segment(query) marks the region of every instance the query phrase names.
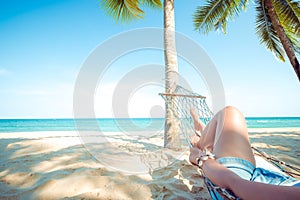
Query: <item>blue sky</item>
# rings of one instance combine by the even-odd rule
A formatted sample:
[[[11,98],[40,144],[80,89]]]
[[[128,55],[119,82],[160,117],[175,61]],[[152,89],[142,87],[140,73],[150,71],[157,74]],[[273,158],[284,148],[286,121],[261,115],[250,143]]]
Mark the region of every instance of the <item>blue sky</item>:
[[[66,118],[73,116],[73,92],[75,81],[82,64],[92,50],[106,40],[116,34],[136,28],[153,27],[163,27],[163,11],[147,9],[144,19],[125,24],[119,24],[102,12],[98,0],[83,1],[79,0],[44,0],[40,1],[32,0],[1,1],[0,14],[0,112],[0,118]],[[300,87],[294,72],[288,61],[284,63],[274,59],[273,55],[260,44],[254,28],[255,18],[254,6],[251,2],[246,13],[242,13],[239,17],[229,23],[227,36],[213,31],[208,35],[202,35],[193,30],[192,15],[195,9],[202,1],[187,0],[175,2],[176,22],[176,30],[186,35],[201,45],[215,64],[222,79],[226,95],[226,103],[238,107],[248,116],[300,116]],[[147,117],[152,103],[161,104],[163,100],[148,94],[147,98],[142,96],[150,91],[158,92],[159,88],[141,88],[141,93],[134,96],[129,107],[133,117]],[[120,71],[120,74],[108,73],[101,83],[98,88],[109,91],[127,70],[130,70],[135,63],[127,60],[136,59],[129,56],[122,64],[122,59],[112,67],[112,71]],[[96,96],[97,102],[102,102],[101,105],[94,105],[98,117],[111,117],[111,98],[107,92],[107,95]],[[163,64],[163,53],[152,53],[155,62]],[[143,56],[138,56],[139,64],[148,63]],[[179,67],[179,72],[188,76],[181,65]],[[141,104],[142,101],[148,105]]]

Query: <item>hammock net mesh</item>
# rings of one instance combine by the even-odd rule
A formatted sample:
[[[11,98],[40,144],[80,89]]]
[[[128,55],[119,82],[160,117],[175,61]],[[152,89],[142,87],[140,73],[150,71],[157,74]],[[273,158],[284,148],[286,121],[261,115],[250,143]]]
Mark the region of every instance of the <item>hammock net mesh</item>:
[[[190,139],[195,133],[194,128],[193,121],[190,114],[190,109],[193,108],[199,115],[202,122],[206,125],[210,121],[213,116],[213,112],[211,111],[206,103],[206,97],[200,95],[192,92],[180,86],[177,86],[175,93],[171,94],[161,93],[160,94],[167,103],[173,112],[176,117],[180,127],[179,130],[181,136],[184,136],[189,146],[191,146]]]

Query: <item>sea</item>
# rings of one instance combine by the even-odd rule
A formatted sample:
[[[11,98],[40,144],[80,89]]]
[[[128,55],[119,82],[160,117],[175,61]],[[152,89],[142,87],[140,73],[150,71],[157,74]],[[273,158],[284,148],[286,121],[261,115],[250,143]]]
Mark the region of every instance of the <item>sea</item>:
[[[73,131],[77,130],[94,131],[98,131],[99,129],[104,132],[135,131],[156,131],[163,130],[164,124],[164,118],[137,118],[129,119],[119,118],[115,119],[109,118],[100,119],[33,119],[0,119],[0,133],[7,132],[23,132],[46,131]],[[246,120],[248,128],[300,128],[300,117],[246,117]]]

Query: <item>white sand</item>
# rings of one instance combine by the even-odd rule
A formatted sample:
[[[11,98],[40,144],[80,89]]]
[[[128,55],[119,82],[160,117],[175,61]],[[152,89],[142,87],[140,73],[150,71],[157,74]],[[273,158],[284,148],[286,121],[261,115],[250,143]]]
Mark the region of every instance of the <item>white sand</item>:
[[[267,153],[281,160],[294,165],[300,167],[300,128],[263,128],[261,129],[249,129],[250,137],[251,144],[255,147],[257,147]]]
[[[107,133],[103,136],[93,132],[86,133],[85,137],[79,137],[78,132],[52,132],[0,133],[0,199],[60,199],[64,198],[77,199],[183,199],[211,199],[204,185],[200,171],[188,163],[188,151],[174,152],[162,149],[162,141],[160,137],[152,137],[148,139],[135,138],[119,133]],[[300,148],[300,128],[298,129],[250,129],[251,140],[255,146],[260,147],[265,151],[299,166]]]

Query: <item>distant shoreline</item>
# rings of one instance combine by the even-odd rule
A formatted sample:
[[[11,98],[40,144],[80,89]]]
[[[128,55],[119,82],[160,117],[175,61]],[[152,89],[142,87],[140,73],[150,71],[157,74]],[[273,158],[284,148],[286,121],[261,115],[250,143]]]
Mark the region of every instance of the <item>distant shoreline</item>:
[[[79,130],[88,131],[99,131],[99,127],[102,132],[134,132],[157,131],[162,131],[164,128],[164,118],[113,118],[85,119],[78,119],[78,120],[69,118],[71,119],[0,119],[0,133],[9,132],[28,132],[51,131],[75,131]],[[292,128],[300,128],[300,117],[257,117],[253,118],[246,118],[247,125],[249,129],[258,128],[285,128],[283,129]]]
[[[74,120],[75,118],[70,117],[62,118],[1,118],[0,116],[0,120]],[[300,119],[300,116],[258,116],[254,117],[250,116],[252,117],[245,117],[246,121],[248,119],[273,119],[277,118],[296,119]],[[166,119],[164,118],[150,118],[142,117],[124,118],[114,118],[106,117],[108,118],[103,117],[105,118],[96,118],[98,120],[103,120],[126,119],[138,120],[149,119],[157,120]],[[90,120],[95,118],[76,118],[76,119],[83,120]]]
[[[287,132],[300,131],[300,127],[275,127],[271,128],[248,128],[248,132],[250,133],[255,132]]]
[[[28,131],[8,132],[0,132],[0,139],[5,138],[4,134],[5,135],[11,137],[17,138],[21,136],[21,135],[27,137],[31,138],[32,137],[38,137],[47,135],[50,136],[60,135],[61,136],[74,136],[74,133],[77,134],[79,130],[67,130],[69,131],[61,130],[55,130],[53,131]],[[300,132],[300,127],[290,127],[282,128],[278,127],[280,128],[248,128],[248,130],[249,134],[254,133],[273,133],[284,132],[288,133],[293,132]],[[105,135],[124,134],[124,132],[120,131],[102,131]],[[88,132],[96,134],[100,132],[98,131],[86,131]],[[158,131],[157,135],[158,134],[163,134],[163,131]],[[80,137],[79,134],[78,137]]]

